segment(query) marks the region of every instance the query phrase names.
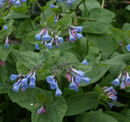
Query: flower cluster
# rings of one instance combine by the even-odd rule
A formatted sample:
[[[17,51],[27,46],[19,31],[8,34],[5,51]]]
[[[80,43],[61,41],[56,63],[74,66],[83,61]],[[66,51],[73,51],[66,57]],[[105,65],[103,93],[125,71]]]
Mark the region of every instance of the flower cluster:
[[[6,40],[4,46],[5,48],[9,48],[9,44],[10,40],[8,36],[7,35]]]
[[[77,70],[66,64],[66,68],[65,69],[67,72],[66,78],[67,78],[69,82],[71,82],[69,86],[70,88],[71,89],[76,91],[77,93],[79,89],[78,88],[80,85],[80,83],[83,79],[84,82],[88,84],[90,80],[91,79],[87,77],[83,77],[85,76],[85,73],[83,71],[79,70]],[[56,93],[55,91],[56,96],[61,96],[62,95],[62,91],[59,89],[58,85],[58,81],[56,80],[57,74],[58,73],[54,73],[54,75],[50,76],[47,77],[47,81],[50,85],[51,89],[56,89]]]
[[[10,4],[14,4],[18,6],[19,6],[23,3],[28,1],[26,0],[9,0],[8,3]]]
[[[51,39],[50,35],[48,33],[47,29],[46,28],[40,32],[39,34],[36,35],[35,37],[37,40],[41,40],[42,39],[42,42],[41,42],[42,44],[44,43],[44,44],[48,49],[52,49],[52,46],[54,42],[54,44],[56,44],[56,47],[59,48],[59,43],[62,43],[65,40],[62,37],[59,37],[60,36],[54,35],[54,37]],[[35,45],[35,47],[37,50],[41,49],[39,47],[38,44]],[[46,42],[50,41],[49,43]],[[43,37],[41,38],[41,36]],[[51,39],[51,42],[50,39]],[[42,35],[43,35],[43,36]]]
[[[19,91],[21,85],[22,89],[22,93],[23,92],[28,88],[28,80],[30,77],[30,81],[29,86],[30,88],[34,88],[36,85],[35,81],[36,83],[36,76],[35,78],[36,71],[37,70],[33,71],[32,71],[25,75],[21,75],[23,74],[18,75],[12,74],[10,78],[12,81],[17,80],[15,79],[19,78],[17,82],[15,84],[14,82],[13,89],[16,93],[17,92]]]
[[[120,74],[118,78],[116,78],[113,82],[114,85],[116,86],[120,85],[120,86],[121,89],[125,89],[127,85],[128,87],[130,82],[130,77],[128,73],[129,72],[124,71],[124,72]],[[121,84],[120,84],[120,80],[122,76],[122,80]]]
[[[61,91],[58,86],[58,81],[55,79],[55,75],[51,76],[49,76],[47,77],[47,81],[50,85],[51,89],[56,89],[55,95],[57,96],[61,96],[62,95],[62,91]]]
[[[82,34],[76,32],[82,32],[82,30],[83,26],[76,27],[74,26],[70,26],[69,31],[69,36],[70,34],[69,39],[71,42],[75,42],[76,40],[76,35],[78,39],[81,39],[82,38]]]
[[[43,104],[39,110],[38,109],[37,114],[46,113],[45,107],[46,108],[44,104]]]
[[[72,2],[75,2],[77,0],[67,0],[67,5],[72,5]],[[58,2],[62,2],[60,1],[64,2],[66,0],[57,0]]]
[[[111,102],[109,101],[113,100],[111,101],[116,101],[117,99],[117,95],[116,97],[117,93],[117,90],[116,92],[114,88],[113,90],[113,86],[109,87],[106,86],[101,89],[103,89],[103,93],[104,95],[108,95],[108,100],[106,102],[110,107],[111,108],[115,105]]]

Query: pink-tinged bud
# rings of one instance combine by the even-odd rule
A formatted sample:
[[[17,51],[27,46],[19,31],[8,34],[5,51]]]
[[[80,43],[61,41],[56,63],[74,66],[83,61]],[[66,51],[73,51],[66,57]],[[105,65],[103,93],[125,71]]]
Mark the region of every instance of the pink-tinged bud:
[[[44,34],[42,35],[46,34],[46,29],[45,29],[43,30],[42,30],[41,34]]]
[[[129,83],[126,83],[126,86],[129,86]]]
[[[72,31],[71,30],[72,35],[76,38],[76,34]]]
[[[79,83],[75,85],[77,85],[79,88],[80,84],[81,83]]]
[[[22,92],[25,92],[25,89],[22,88]]]
[[[71,80],[71,76],[69,76],[68,79],[69,83]]]
[[[12,4],[13,3],[9,0],[8,3],[8,4]]]
[[[102,89],[106,89],[108,87],[106,86],[104,87],[102,87]]]
[[[124,43],[120,42],[120,46],[124,45],[122,44]]]
[[[69,74],[67,74],[66,77],[67,79],[69,76]]]
[[[77,33],[76,30],[74,30],[72,31],[76,34]]]
[[[0,60],[0,64],[3,68],[4,67],[5,61]]]
[[[114,97],[116,95],[112,94],[108,97]]]
[[[53,43],[56,44],[56,40],[54,40]]]
[[[76,38],[75,40],[72,42],[76,42]]]
[[[121,73],[118,78],[120,79],[122,75],[122,73]]]
[[[44,113],[45,115],[46,111],[43,107],[42,109],[42,113]]]

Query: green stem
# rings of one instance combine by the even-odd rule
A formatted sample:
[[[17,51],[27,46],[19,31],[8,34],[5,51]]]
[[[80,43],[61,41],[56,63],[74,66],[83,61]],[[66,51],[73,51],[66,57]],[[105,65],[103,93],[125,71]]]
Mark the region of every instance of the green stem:
[[[88,13],[85,3],[86,2],[82,0],[83,2],[84,7],[85,9],[86,19],[88,22]]]
[[[31,27],[34,32],[34,28],[31,21],[31,14],[30,13],[28,1],[27,3],[28,14],[30,17],[29,19],[28,19]]]
[[[98,105],[100,98],[99,96],[96,104],[95,111],[97,110]]]
[[[101,8],[104,8],[105,0],[102,0],[102,4]]]
[[[42,12],[43,14],[44,21],[46,21],[46,20],[45,16],[44,11],[43,12],[40,4],[39,4],[37,0],[35,0],[38,6]]]

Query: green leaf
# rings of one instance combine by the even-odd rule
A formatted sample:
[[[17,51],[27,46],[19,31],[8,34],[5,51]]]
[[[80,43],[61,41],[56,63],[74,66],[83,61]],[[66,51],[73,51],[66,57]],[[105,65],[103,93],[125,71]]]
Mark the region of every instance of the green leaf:
[[[107,95],[101,94],[101,96],[100,96],[103,101],[107,101],[109,96]]]
[[[116,101],[111,102],[115,105],[113,106],[120,107],[124,107],[125,105],[117,101]]]
[[[68,14],[66,15],[59,20],[58,21],[56,24],[56,26],[60,26],[61,27],[67,25],[71,25],[72,21],[71,16],[72,15]]]
[[[130,5],[128,5],[127,7],[127,11],[128,9],[130,12]]]
[[[115,13],[112,12],[106,9],[96,8],[94,9],[93,9],[90,11],[89,20],[94,20],[92,21],[96,20],[94,21],[105,22],[111,22],[114,17],[115,17]]]
[[[100,112],[100,113],[96,111],[97,112],[90,111],[92,112],[88,112],[80,115],[75,118],[75,122],[80,122],[78,121],[82,122],[86,122],[86,120],[89,122],[118,122],[116,119],[111,116],[110,116],[106,114],[104,114]]]
[[[24,93],[20,90],[16,93],[17,92],[14,92],[12,88],[10,90],[9,88],[8,94],[10,98],[13,102],[15,102],[21,106],[21,107],[25,108],[30,111],[31,111],[33,110],[35,105],[36,105],[37,102],[36,97],[37,94],[43,94],[49,99],[52,101],[52,93],[48,91],[41,89],[37,87],[33,88],[35,89],[28,88]]]
[[[98,94],[101,95],[102,94],[102,90],[100,86],[97,84],[96,83],[96,87],[95,87]]]
[[[10,45],[9,43],[9,48],[5,48],[4,45],[0,45],[0,59],[4,61],[6,60],[8,55],[11,51],[13,47],[13,46],[12,42]]]
[[[32,44],[36,44],[40,42],[37,40],[36,40],[35,36],[39,33],[36,31],[32,31],[30,32],[26,35],[26,39]]]
[[[37,101],[42,104],[47,102],[47,99],[45,95],[41,94],[37,94],[36,97]]]
[[[87,9],[88,14],[90,10],[96,8],[100,8],[100,3],[98,1],[94,0],[85,0],[85,5]],[[79,9],[85,12],[85,9],[83,4],[84,3],[80,4]]]
[[[55,14],[52,14],[47,21],[47,26],[54,26],[54,20]]]
[[[98,97],[97,93],[94,91],[90,92],[88,92],[84,94],[79,95],[75,95],[71,96],[66,99],[67,105],[67,109],[66,116],[70,116],[79,114],[85,112],[87,110],[91,110],[95,108],[96,106],[96,104]]]
[[[59,49],[61,53],[62,53],[74,47],[75,46],[74,43],[68,42],[70,41],[66,41],[60,44],[59,45]]]
[[[12,10],[14,10],[20,12],[21,14],[25,14],[27,9],[27,6],[25,5],[21,5],[19,6],[14,6],[9,8]]]
[[[2,81],[2,83],[6,82],[7,76],[7,69],[5,65],[3,68],[0,64],[0,77]]]
[[[28,18],[31,16],[28,15],[15,13],[10,13],[12,14],[9,14],[1,19],[4,19],[2,20],[13,19],[18,19],[25,18],[23,19]]]
[[[22,52],[30,50],[30,51],[34,51],[35,49],[35,45],[32,44],[28,42],[28,41],[25,37],[21,39],[22,43],[20,45],[19,52]],[[35,37],[34,36],[34,38],[35,38]]]
[[[13,87],[11,86],[13,85],[7,85],[9,84],[2,83],[2,85],[0,87],[0,94],[3,94],[8,93],[8,90]]]
[[[125,109],[120,112],[123,116],[124,116],[130,120],[130,109]]]
[[[90,22],[86,21],[82,23],[83,28],[83,32],[95,34],[100,34],[105,33],[109,31],[109,24],[100,22]]]
[[[42,106],[41,105],[37,105],[33,111],[32,110],[32,115],[31,119],[32,117],[32,122],[38,122],[36,121],[40,122],[44,122],[42,121],[49,122],[62,122],[64,116],[66,111],[67,107],[66,103],[63,97],[61,95],[59,98],[58,96],[54,102],[53,102],[51,106],[46,108],[46,112],[47,113],[38,115],[37,113],[38,109]]]
[[[17,61],[20,63],[24,64],[27,68],[31,70],[36,66],[43,61],[47,60],[46,59],[46,57],[40,57],[42,56],[38,53],[30,51],[20,52],[16,51],[18,50],[13,50],[13,53],[14,57],[16,60]]]
[[[97,34],[99,35],[95,34],[86,34],[86,35],[88,39],[88,41],[89,41],[96,47],[102,51],[103,53],[110,54],[114,51],[114,46],[113,41],[108,35],[104,34]]]
[[[51,8],[52,12],[56,13],[60,13],[62,11],[60,9],[56,8]]]
[[[110,30],[112,35],[115,39],[120,40],[118,41],[124,40],[124,36],[123,32],[119,29],[114,27],[110,27]],[[118,44],[119,44],[119,43],[118,42]]]
[[[51,62],[56,63],[60,58],[60,51],[58,50],[52,50],[51,56],[50,60],[51,58]]]
[[[105,111],[105,114],[107,114],[111,116],[117,120],[119,122],[129,122],[130,120],[128,119],[124,116],[116,112],[110,111]]]
[[[99,63],[96,67],[95,65],[92,70],[88,73],[86,73],[86,76],[90,78],[90,81],[87,85],[85,82],[81,82],[80,86],[85,86],[90,84],[93,83],[97,82],[109,69],[110,67],[111,66],[107,64],[103,64]]]
[[[18,74],[27,74],[29,72],[24,64],[17,62],[17,66],[16,64]]]
[[[124,33],[125,35],[126,33],[126,32],[130,30],[130,24],[129,23],[125,23],[123,26],[122,30]]]
[[[51,62],[47,62],[45,63],[44,63],[42,67],[37,73],[37,81],[43,80],[46,79],[47,76],[52,75],[53,72],[52,71],[53,64]]]

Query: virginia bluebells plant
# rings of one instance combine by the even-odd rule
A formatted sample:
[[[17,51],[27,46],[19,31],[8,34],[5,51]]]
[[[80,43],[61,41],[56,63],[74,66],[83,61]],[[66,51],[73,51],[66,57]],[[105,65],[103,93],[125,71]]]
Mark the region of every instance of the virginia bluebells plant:
[[[36,83],[36,76],[35,78],[36,70],[32,70],[32,71],[25,75],[19,74],[21,75],[18,75],[12,74],[10,77],[11,80],[13,81],[17,79],[18,78],[19,78],[17,82],[15,84],[14,82],[13,89],[16,93],[17,92],[19,91],[21,85],[22,89],[22,93],[23,92],[28,88],[28,80],[30,77],[30,81],[29,86],[30,88],[34,88],[36,85],[35,81]]]
[[[115,95],[117,95],[117,91],[114,91],[116,90],[112,87],[114,86],[108,87],[106,86],[102,88],[103,90],[103,94],[108,96],[108,100],[106,102],[110,107],[111,108],[112,108],[114,104],[113,105],[112,101],[116,101],[117,100],[117,96]]]
[[[76,40],[76,35],[78,39],[81,39],[82,38],[82,34],[76,32],[82,32],[82,28],[84,27],[80,26],[78,27],[72,26],[70,26],[69,31],[69,35],[70,35],[69,39],[71,42],[75,42]]]
[[[127,85],[128,87],[130,83],[130,77],[128,72],[127,71],[123,71],[125,72],[121,73],[119,77],[113,81],[113,84],[116,86],[121,85],[120,86],[121,89],[125,89]],[[121,82],[122,81],[120,85],[120,83],[120,79],[122,78]]]
[[[71,82],[69,86],[70,88],[71,89],[76,91],[77,93],[79,89],[77,88],[80,86],[80,82],[83,81],[88,84],[90,80],[90,78],[86,77],[85,78],[85,73],[83,71],[79,70],[77,70],[73,68],[67,64],[65,66],[66,68],[62,70],[66,70],[67,73],[66,78],[67,78],[69,82]],[[54,73],[52,76],[48,76],[47,79],[47,81],[50,85],[51,89],[56,89],[56,93],[55,91],[56,96],[60,96],[62,95],[62,91],[60,90],[58,86],[58,82],[57,77],[59,77],[59,73],[55,72]],[[59,65],[60,68],[62,68],[62,65]]]

